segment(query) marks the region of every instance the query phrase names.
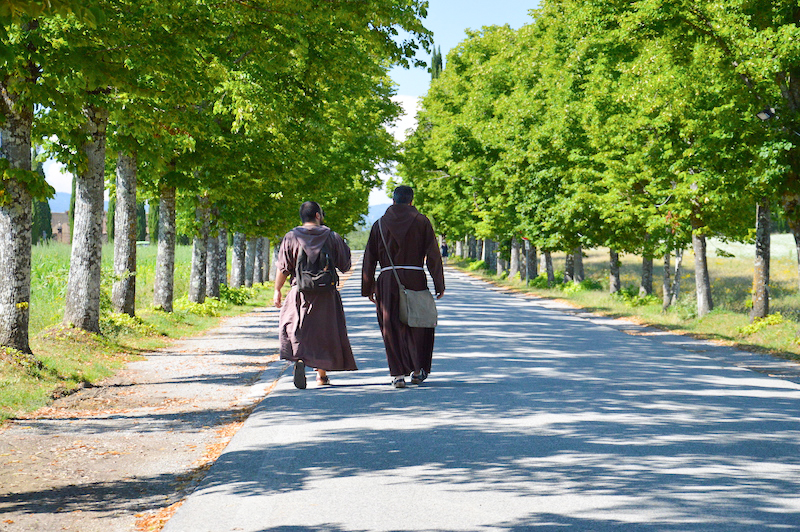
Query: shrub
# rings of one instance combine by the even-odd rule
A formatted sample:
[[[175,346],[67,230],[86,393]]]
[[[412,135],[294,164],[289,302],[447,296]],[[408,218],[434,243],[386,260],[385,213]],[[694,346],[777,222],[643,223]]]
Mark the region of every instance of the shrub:
[[[486,262],[482,260],[478,260],[473,262],[466,268],[470,271],[475,271],[481,269],[486,270],[487,268]]]
[[[610,295],[615,299],[624,303],[629,306],[634,307],[645,306],[654,304],[658,304],[661,302],[658,296],[654,294],[646,295],[639,295],[638,288],[632,285],[628,285],[617,292]]]
[[[173,302],[175,311],[189,314],[193,314],[198,316],[213,317],[219,316],[221,311],[228,308],[228,304],[216,298],[206,298],[204,303],[200,304],[189,301],[187,295]]]
[[[777,325],[784,322],[784,318],[780,312],[775,312],[777,313],[770,314],[763,318],[755,318],[752,323],[736,329],[738,333],[743,336],[749,336],[766,328],[771,325]]]
[[[126,314],[120,313],[105,313],[101,315],[100,322],[101,331],[105,335],[117,335],[131,332],[145,336],[154,336],[158,334],[155,328],[137,316],[132,317]]]
[[[242,287],[234,288],[227,285],[220,285],[220,300],[235,305],[242,305],[255,296],[255,289],[253,288]]]

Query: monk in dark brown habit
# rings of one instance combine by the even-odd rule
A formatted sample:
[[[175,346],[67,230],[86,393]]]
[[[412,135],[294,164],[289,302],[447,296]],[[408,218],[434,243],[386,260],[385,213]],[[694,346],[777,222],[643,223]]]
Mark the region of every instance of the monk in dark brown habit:
[[[405,388],[405,377],[411,375],[411,384],[418,384],[426,379],[431,370],[435,328],[411,328],[399,321],[399,287],[392,271],[392,261],[399,277],[405,287],[412,290],[427,289],[427,278],[423,269],[425,263],[433,279],[437,299],[442,298],[445,288],[442,259],[431,222],[413,206],[413,190],[407,186],[398,186],[393,193],[393,205],[388,208],[380,223],[376,222],[372,227],[364,255],[362,279],[362,296],[367,297],[377,305],[377,318],[384,342],[393,385],[397,388]],[[375,273],[378,262],[382,268],[376,282]],[[389,249],[384,244],[384,237]]]
[[[291,230],[284,237],[277,257],[274,299],[275,306],[281,309],[279,325],[280,358],[294,362],[294,385],[303,390],[306,386],[305,365],[317,369],[317,385],[329,385],[330,381],[327,371],[357,370],[347,334],[342,300],[338,289],[313,292],[299,290],[297,284],[297,263],[302,248],[310,263],[316,262],[324,246],[337,270],[345,272],[351,269],[351,252],[341,236],[323,225],[324,214],[318,203],[309,201],[302,204],[300,214],[302,225]],[[285,301],[281,301],[281,288],[291,275],[291,287]]]

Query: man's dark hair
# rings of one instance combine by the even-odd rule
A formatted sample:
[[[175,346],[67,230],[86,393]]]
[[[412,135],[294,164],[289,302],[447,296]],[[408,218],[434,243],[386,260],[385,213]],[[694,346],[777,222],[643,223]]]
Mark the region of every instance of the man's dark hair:
[[[414,193],[412,187],[401,185],[396,187],[393,193],[393,201],[398,204],[411,204],[413,199]]]
[[[299,212],[302,223],[310,222],[314,221],[317,213],[319,213],[324,216],[323,212],[319,204],[313,201],[306,201],[300,206],[300,210]]]

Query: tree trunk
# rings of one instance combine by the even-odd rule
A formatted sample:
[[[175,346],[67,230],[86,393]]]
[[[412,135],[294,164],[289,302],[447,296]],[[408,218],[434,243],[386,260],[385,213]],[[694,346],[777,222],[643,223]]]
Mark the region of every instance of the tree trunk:
[[[269,282],[269,272],[270,268],[269,251],[269,238],[264,237],[264,243],[261,248],[261,249],[264,254],[264,283]]]
[[[771,227],[770,208],[768,199],[764,199],[757,207],[757,223],[752,301],[753,305],[750,316],[752,320],[766,317],[769,313],[770,256],[771,239],[770,234]]]
[[[199,199],[199,203],[195,211],[195,217],[199,227],[199,234],[194,235],[193,244],[191,270],[188,298],[190,302],[201,304],[205,302],[207,278],[206,275],[208,254],[207,251],[207,244],[209,236],[209,213],[208,198],[203,197]]]
[[[136,244],[137,222],[136,208],[137,182],[137,158],[135,154],[130,155],[120,152],[118,156],[116,172],[116,196],[114,238],[114,281],[112,291],[112,306],[115,312],[126,314],[130,316],[135,316],[136,260]]]
[[[619,292],[621,288],[620,268],[619,253],[614,249],[610,249],[610,263],[609,286],[609,293],[613,294]]]
[[[544,267],[547,277],[548,287],[551,287],[555,285],[555,278],[552,259],[551,253],[548,251],[543,252]]]
[[[574,281],[574,276],[575,258],[574,253],[567,253],[565,260],[565,265],[564,276],[563,280],[564,284]]]
[[[486,240],[479,240],[478,243],[480,254],[480,260],[484,262],[488,268],[489,260],[488,254],[489,252],[489,247]]]
[[[670,292],[671,282],[670,274],[671,254],[668,250],[664,255],[662,286],[662,311],[666,311],[669,307],[671,303],[671,296]]]
[[[13,179],[5,179],[2,185],[4,201],[0,201],[0,345],[31,354],[29,342],[29,313],[31,273],[32,219],[32,198],[27,188]],[[8,161],[10,169],[31,171],[31,134],[33,115],[32,109],[18,104],[6,90],[4,85],[0,85],[0,115],[5,121],[0,120],[0,156]]]
[[[257,253],[256,238],[250,238],[246,240],[245,269],[245,287],[252,287],[254,280],[255,261]]]
[[[679,297],[680,291],[680,284],[681,272],[683,256],[683,249],[676,250],[676,256],[675,267],[670,294],[671,300],[670,305],[676,304]]]
[[[470,235],[469,237],[469,245],[468,254],[471,259],[476,260],[479,256],[479,245],[478,241],[474,236]]]
[[[220,298],[220,290],[221,278],[219,267],[219,236],[212,234],[207,237],[206,278],[206,296],[213,298]]]
[[[275,280],[277,273],[277,261],[282,239],[278,239],[272,247],[272,259],[270,265],[270,280]]]
[[[162,187],[160,195],[159,209],[158,244],[154,290],[154,307],[167,312],[173,312],[174,288],[174,275],[176,232],[176,189],[172,187]]]
[[[697,303],[697,311],[698,317],[702,317],[708,314],[713,308],[710,279],[708,270],[706,250],[706,241],[705,236],[693,232],[692,236],[693,246],[695,257],[695,272]]]
[[[464,244],[462,240],[457,240],[455,243],[455,248],[454,252],[455,256],[459,257],[463,257],[463,248]]]
[[[495,241],[487,239],[484,243],[484,246],[488,248],[487,256],[488,262],[487,264],[490,271],[497,271],[497,251],[498,245]]]
[[[582,246],[577,246],[574,251],[574,283],[581,283],[585,279],[583,261],[582,250]]]
[[[106,128],[108,123],[108,113],[106,109],[89,106],[84,111],[86,118],[84,129],[88,135],[88,139],[82,148],[87,163],[86,172],[76,178],[75,218],[70,268],[67,284],[65,309],[63,323],[91,332],[99,333],[102,243],[102,222],[104,206]]]
[[[245,282],[245,268],[246,240],[244,234],[236,232],[238,233],[234,233],[233,244],[232,272],[231,275],[231,286],[237,288],[244,286]]]
[[[652,294],[653,290],[653,260],[652,256],[644,255],[642,259],[641,279],[640,281],[639,296],[644,296]]]
[[[220,226],[218,240],[218,253],[217,257],[218,263],[217,267],[220,285],[228,285],[228,264],[227,260],[228,238],[227,228]]]
[[[509,278],[513,279],[515,277],[520,273],[520,240],[516,237],[512,239],[511,248],[510,262],[509,269]]]
[[[525,242],[526,250],[526,280],[529,281],[535,279],[538,275],[538,271],[537,250],[536,246],[533,246],[530,242],[526,240]]]
[[[255,257],[253,279],[253,284],[262,284],[264,281],[264,273],[263,250],[263,237],[259,237],[255,239]]]

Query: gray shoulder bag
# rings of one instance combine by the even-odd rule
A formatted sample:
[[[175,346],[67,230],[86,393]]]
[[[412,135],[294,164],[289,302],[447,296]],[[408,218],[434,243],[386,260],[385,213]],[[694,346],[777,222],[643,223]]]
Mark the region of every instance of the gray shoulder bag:
[[[417,291],[408,289],[401,283],[391,256],[389,253],[389,248],[382,230],[381,219],[378,220],[379,231],[392,267],[393,274],[398,284],[399,290],[399,309],[400,321],[410,327],[421,328],[436,328],[438,315],[435,301],[431,292],[427,289]]]

